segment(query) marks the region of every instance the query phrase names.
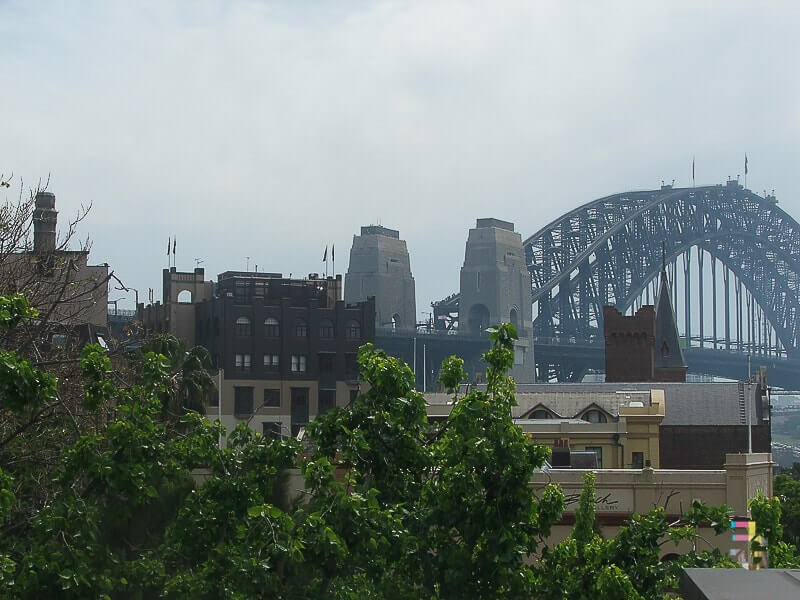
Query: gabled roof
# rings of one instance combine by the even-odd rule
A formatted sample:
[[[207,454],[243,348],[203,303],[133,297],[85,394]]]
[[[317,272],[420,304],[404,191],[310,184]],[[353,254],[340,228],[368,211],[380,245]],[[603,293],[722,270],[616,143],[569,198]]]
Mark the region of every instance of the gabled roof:
[[[681,347],[674,310],[672,305],[670,289],[667,279],[666,269],[662,266],[661,283],[656,308],[655,340],[653,352],[655,368],[686,368],[687,366]]]
[[[525,410],[523,414],[518,418],[523,419],[533,419],[532,414],[537,411],[543,410],[552,415],[553,415],[553,418],[560,419],[566,418],[558,413],[548,406],[540,402],[529,409]]]
[[[613,415],[619,415],[619,405],[628,403],[632,398],[625,398],[624,391],[638,391],[663,390],[665,395],[665,415],[661,426],[710,425],[747,425],[745,417],[749,413],[752,425],[758,425],[761,413],[760,404],[760,385],[753,383],[725,382],[704,383],[698,382],[683,383],[675,382],[596,383],[552,383],[518,384],[516,396],[520,406],[532,406],[540,402],[546,406],[561,409],[562,414],[568,414],[578,402],[582,408],[594,401]],[[739,385],[743,388],[745,402],[750,404],[750,411],[739,403]]]

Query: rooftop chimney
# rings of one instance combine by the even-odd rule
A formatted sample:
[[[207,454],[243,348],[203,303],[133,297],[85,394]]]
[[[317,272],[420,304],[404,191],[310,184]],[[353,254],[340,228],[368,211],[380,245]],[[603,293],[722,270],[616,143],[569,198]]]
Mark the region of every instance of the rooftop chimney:
[[[56,245],[56,238],[57,212],[55,209],[55,194],[48,192],[37,192],[35,199],[35,208],[33,214],[34,236],[34,252],[46,253],[55,251]]]

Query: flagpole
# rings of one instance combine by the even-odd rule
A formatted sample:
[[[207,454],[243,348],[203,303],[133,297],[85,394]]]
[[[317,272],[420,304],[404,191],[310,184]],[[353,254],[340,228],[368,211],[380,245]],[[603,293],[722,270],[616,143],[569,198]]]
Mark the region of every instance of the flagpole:
[[[744,188],[747,189],[747,185],[748,165],[748,160],[747,155],[745,152],[744,159]]]
[[[693,189],[695,186],[695,158],[693,154],[692,169],[692,175]]]
[[[336,277],[335,266],[335,244],[333,244],[331,248],[331,252],[332,266],[333,273],[332,274],[334,278]]]

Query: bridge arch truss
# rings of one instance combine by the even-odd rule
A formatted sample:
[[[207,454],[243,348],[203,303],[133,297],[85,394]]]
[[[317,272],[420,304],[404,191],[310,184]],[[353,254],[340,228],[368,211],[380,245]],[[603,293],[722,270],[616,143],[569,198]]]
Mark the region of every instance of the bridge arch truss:
[[[735,180],[725,185],[691,188],[664,187],[660,190],[622,193],[595,200],[567,213],[528,238],[523,244],[531,277],[535,338],[545,341],[602,343],[602,306],[611,304],[628,314],[644,303],[653,302],[663,254],[671,279],[674,305],[683,305],[681,329],[688,345],[799,359],[800,313],[800,225],[782,209],[771,195],[763,197],[741,187]],[[711,329],[705,324],[703,309],[712,294]]]

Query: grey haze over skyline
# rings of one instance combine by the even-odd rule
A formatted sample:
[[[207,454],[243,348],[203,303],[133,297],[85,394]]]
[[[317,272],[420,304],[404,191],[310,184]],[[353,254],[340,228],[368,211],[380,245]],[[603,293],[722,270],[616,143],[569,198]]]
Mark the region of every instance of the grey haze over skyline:
[[[62,221],[75,213],[82,202],[94,205],[80,232],[93,240],[91,262],[108,262],[117,276],[145,297],[150,286],[159,300],[167,237],[177,236],[177,268],[190,271],[199,257],[208,277],[246,266],[298,276],[324,271],[324,246],[336,244],[337,272],[345,273],[352,237],[364,225],[377,222],[398,230],[409,246],[420,315],[431,302],[457,290],[468,230],[480,216],[513,221],[524,239],[563,213],[593,199],[625,190],[658,188],[662,180],[689,187],[694,155],[698,185],[715,184],[742,173],[744,152],[749,158],[748,187],[758,192],[775,189],[781,208],[800,219],[800,57],[795,39],[800,27],[800,4],[793,2],[497,2],[95,2],[77,3],[2,1],[0,5],[0,172],[16,174],[12,189],[0,191],[0,202],[17,198],[20,177],[28,187],[48,175]],[[119,305],[133,307],[133,295]]]

